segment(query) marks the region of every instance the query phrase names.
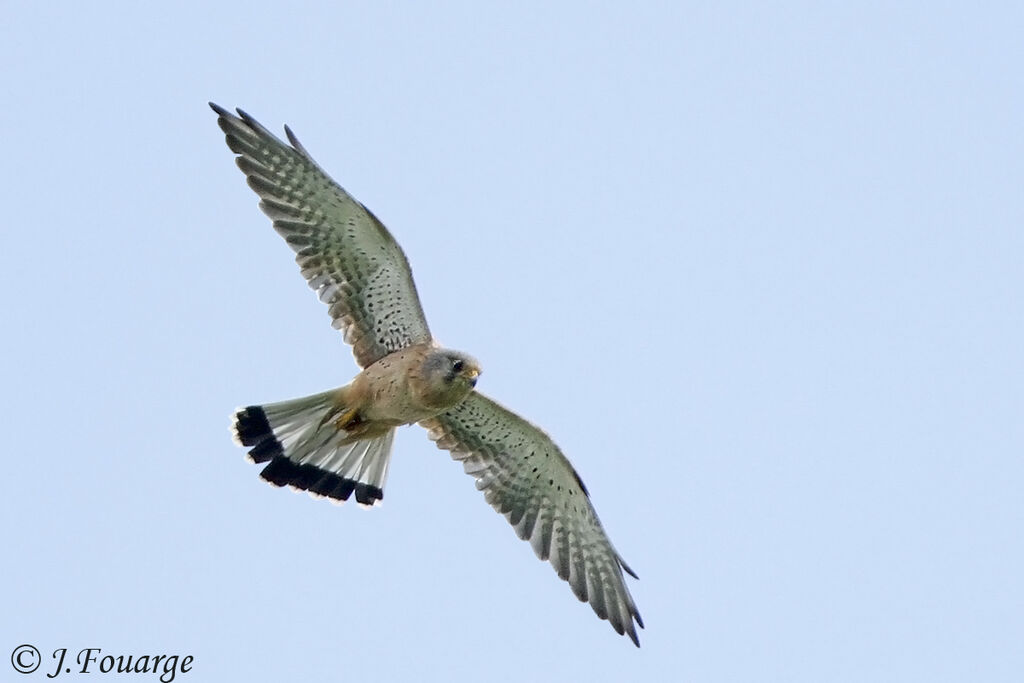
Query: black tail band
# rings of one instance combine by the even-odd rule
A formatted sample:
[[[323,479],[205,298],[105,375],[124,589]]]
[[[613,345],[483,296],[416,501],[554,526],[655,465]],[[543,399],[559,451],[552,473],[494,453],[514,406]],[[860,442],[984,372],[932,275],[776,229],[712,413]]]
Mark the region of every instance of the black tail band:
[[[295,464],[282,455],[274,458],[259,474],[263,479],[278,486],[288,485],[341,501],[347,500],[354,491],[357,502],[371,506],[375,501],[383,499],[383,492],[380,488],[348,479],[308,464]]]

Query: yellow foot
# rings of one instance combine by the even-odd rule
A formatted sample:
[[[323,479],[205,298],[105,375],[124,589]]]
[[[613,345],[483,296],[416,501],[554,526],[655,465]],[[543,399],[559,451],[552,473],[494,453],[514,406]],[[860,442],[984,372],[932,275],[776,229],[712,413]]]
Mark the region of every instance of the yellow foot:
[[[347,430],[358,422],[358,410],[355,408],[351,408],[339,416],[334,423],[339,431]]]

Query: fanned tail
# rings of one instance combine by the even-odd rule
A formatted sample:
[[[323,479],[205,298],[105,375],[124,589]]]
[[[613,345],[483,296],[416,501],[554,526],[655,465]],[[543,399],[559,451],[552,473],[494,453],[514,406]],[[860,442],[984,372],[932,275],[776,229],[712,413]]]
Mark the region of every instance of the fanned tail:
[[[339,390],[332,390],[308,397],[241,409],[234,414],[233,431],[237,443],[250,448],[249,457],[256,463],[269,463],[260,473],[262,478],[277,486],[288,485],[339,501],[346,501],[354,492],[357,503],[370,507],[382,499],[394,436],[394,428],[388,429],[384,434],[365,439],[353,439],[330,418],[345,410],[338,402]]]

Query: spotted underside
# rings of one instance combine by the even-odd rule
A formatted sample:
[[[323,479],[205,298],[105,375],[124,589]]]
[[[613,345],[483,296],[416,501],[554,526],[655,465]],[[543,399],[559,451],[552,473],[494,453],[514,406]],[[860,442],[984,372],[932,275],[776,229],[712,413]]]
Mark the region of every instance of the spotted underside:
[[[476,484],[492,507],[507,518],[521,539],[528,540],[539,558],[550,561],[560,577],[568,582],[578,599],[589,602],[599,618],[607,619],[619,634],[625,633],[639,646],[634,620],[642,629],[642,620],[625,583],[623,571],[636,576],[614,549],[599,520],[578,474],[553,441],[541,430],[478,392],[474,392],[460,404],[437,417],[421,422],[438,446],[451,452],[454,459],[463,463],[465,471],[476,479]]]
[[[352,345],[357,362],[364,368],[388,354],[414,344],[432,340],[416,291],[408,262],[400,246],[378,219],[323,171],[286,127],[289,146],[241,110],[237,117],[221,107],[210,104],[219,115],[218,123],[225,133],[228,147],[238,155],[236,162],[261,200],[260,207],[272,220],[273,226],[295,252],[303,276],[328,307],[335,328],[343,332],[345,341]]]

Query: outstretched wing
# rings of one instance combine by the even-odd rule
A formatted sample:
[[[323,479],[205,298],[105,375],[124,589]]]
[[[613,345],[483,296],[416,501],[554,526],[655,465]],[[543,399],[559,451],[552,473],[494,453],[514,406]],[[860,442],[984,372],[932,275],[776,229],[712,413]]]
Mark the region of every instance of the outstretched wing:
[[[260,208],[273,220],[273,226],[295,252],[303,276],[328,306],[334,327],[342,331],[359,364],[364,368],[388,354],[411,345],[432,340],[417,294],[408,262],[401,248],[381,222],[318,166],[286,126],[290,147],[240,109],[237,116],[210,102],[226,135],[227,146],[238,155],[237,164],[247,177],[248,183],[261,199]]]
[[[575,595],[582,601],[588,601],[600,618],[607,619],[619,634],[625,633],[639,646],[634,620],[642,629],[643,623],[625,583],[623,570],[636,578],[611,544],[589,499],[586,489],[573,467],[550,438],[538,428],[475,391],[459,405],[436,417],[421,422],[439,448],[450,450],[454,459],[463,462],[465,471],[476,479],[477,488],[484,491],[486,500],[512,524],[521,539],[529,540],[539,559],[549,560],[561,578],[568,581]]]

